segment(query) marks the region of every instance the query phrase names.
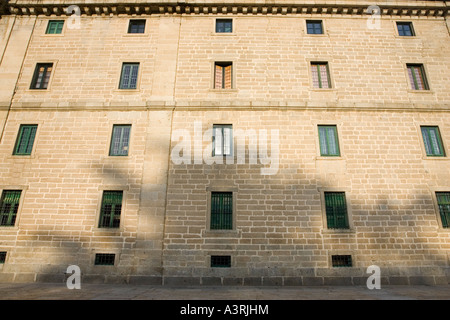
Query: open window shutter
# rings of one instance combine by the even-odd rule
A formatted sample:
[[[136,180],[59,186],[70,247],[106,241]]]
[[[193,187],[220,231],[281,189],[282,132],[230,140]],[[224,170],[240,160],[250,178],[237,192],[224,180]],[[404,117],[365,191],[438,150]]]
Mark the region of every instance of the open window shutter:
[[[223,141],[222,128],[214,128],[214,155],[222,155],[222,143]]]
[[[224,80],[224,88],[227,89],[231,89],[232,87],[232,65],[227,65],[229,66],[224,67],[225,71]]]
[[[221,66],[216,64],[215,67],[215,88],[223,88],[223,83],[222,85],[223,77],[223,69],[225,69]]]

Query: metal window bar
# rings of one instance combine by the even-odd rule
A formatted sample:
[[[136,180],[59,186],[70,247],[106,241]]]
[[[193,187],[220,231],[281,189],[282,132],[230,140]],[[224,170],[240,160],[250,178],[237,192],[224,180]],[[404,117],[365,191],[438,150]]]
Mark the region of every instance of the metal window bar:
[[[15,148],[14,149],[14,155],[29,155],[31,154],[35,138],[37,129],[37,125],[21,125],[20,127],[18,136]]]
[[[128,156],[129,148],[129,141],[131,129],[131,125],[114,125],[113,130],[110,149],[110,156]]]
[[[327,227],[330,229],[348,229],[349,227],[348,217],[347,210],[346,201],[344,192],[325,192],[325,200],[327,223]]]
[[[227,268],[231,267],[231,256],[211,256],[211,267],[218,267]]]
[[[64,21],[62,20],[50,20],[48,23],[48,28],[47,26],[46,34],[61,34],[63,29]]]
[[[95,255],[95,265],[114,265],[115,259],[115,254],[113,254],[99,253]]]
[[[436,195],[441,219],[442,225],[445,228],[450,228],[450,192],[437,192]]]
[[[233,203],[232,192],[212,192],[211,195],[211,215],[210,230],[231,230],[233,226]]]
[[[425,127],[421,127],[421,130],[423,138],[425,149],[427,156],[445,156],[444,150],[438,127],[424,126]]]
[[[122,71],[120,84],[119,89],[136,89],[137,87],[137,80],[139,67],[139,63],[124,63],[122,67]]]
[[[350,255],[332,255],[332,266],[335,267],[352,267],[352,256]]]
[[[0,206],[0,226],[14,226],[19,206],[20,198],[22,190],[3,190]]]
[[[120,220],[122,205],[123,195],[123,191],[104,191],[102,200],[101,211],[100,215],[99,228],[118,228],[120,225]]]
[[[0,264],[4,264],[6,260],[6,256],[7,252],[6,251],[2,251],[1,253],[0,251]]]

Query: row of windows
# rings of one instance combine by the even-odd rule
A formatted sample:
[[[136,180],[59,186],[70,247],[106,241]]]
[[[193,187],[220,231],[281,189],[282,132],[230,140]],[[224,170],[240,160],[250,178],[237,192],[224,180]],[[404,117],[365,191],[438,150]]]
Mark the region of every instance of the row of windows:
[[[213,124],[212,145],[212,156],[233,156],[233,125]],[[341,156],[340,150],[337,127],[336,125],[318,125],[318,132],[320,152],[320,156]],[[434,157],[445,157],[446,155],[440,132],[438,126],[420,126],[421,130],[425,152],[427,156]],[[109,151],[109,156],[128,156],[130,143],[131,125],[113,125],[111,140]],[[32,152],[38,125],[29,124],[20,126],[15,146],[13,151],[13,155],[22,156],[30,155]]]
[[[231,230],[235,229],[234,222],[234,215],[233,192],[211,192],[210,202],[209,223],[210,230]],[[324,201],[327,229],[350,229],[350,225],[345,192],[324,192]],[[112,229],[120,227],[123,198],[123,191],[103,191],[98,224],[98,228],[105,228]],[[0,202],[0,226],[14,226],[18,212],[22,190],[3,190]],[[450,192],[436,192],[435,194],[441,221],[443,228],[450,228]]]
[[[214,89],[233,89],[233,63],[228,61],[214,62]],[[320,61],[322,62],[310,62],[310,66],[312,81],[312,87],[316,89],[328,89],[332,88],[329,66],[328,62]],[[138,85],[138,79],[140,63],[135,62],[122,63],[122,67],[119,84],[119,89],[137,89]],[[429,87],[423,64],[406,64],[408,76],[410,83],[411,90],[429,90]],[[45,90],[48,88],[53,67],[53,63],[37,63],[30,87],[30,89]]]
[[[215,33],[233,33],[233,19],[225,19],[217,18],[215,22]],[[128,34],[141,34],[145,33],[146,21],[145,19],[132,19],[129,21],[128,30]],[[317,35],[324,34],[323,24],[322,20],[306,20],[306,28],[307,34],[315,34]],[[405,22],[396,22],[397,30],[399,36],[411,37],[415,35],[413,27],[412,22]],[[64,24],[64,20],[50,20],[47,25],[46,34],[61,34],[63,29]]]

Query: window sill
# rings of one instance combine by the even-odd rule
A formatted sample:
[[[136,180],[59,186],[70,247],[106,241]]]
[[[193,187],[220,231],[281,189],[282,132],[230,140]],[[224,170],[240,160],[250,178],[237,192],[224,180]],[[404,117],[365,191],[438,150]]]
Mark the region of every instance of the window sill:
[[[435,92],[431,90],[416,90],[411,89],[407,90],[408,93],[419,94],[434,94]]]
[[[321,234],[356,234],[356,231],[354,229],[350,228],[351,229],[323,229],[321,230]]]
[[[121,227],[117,228],[103,228],[95,227],[91,230],[96,233],[101,233],[105,234],[109,236],[114,235],[112,236],[116,235],[119,236],[123,231],[123,229]]]
[[[140,89],[138,88],[136,89],[116,89],[113,91],[117,93],[128,94],[132,94],[140,92]]]
[[[344,157],[340,156],[316,156],[316,160],[347,160]]]
[[[223,33],[217,32],[213,32],[212,31],[211,36],[236,36],[236,33],[234,32],[221,32]]]
[[[436,160],[440,161],[445,160],[443,161],[448,160],[450,159],[446,156],[422,156],[422,159],[425,160]]]
[[[137,38],[144,37],[149,37],[149,33],[125,33],[127,34],[124,34],[121,36],[126,38],[129,37],[139,37]]]
[[[7,159],[12,159],[17,160],[21,159],[22,160],[29,160],[37,158],[35,154],[30,154],[32,155],[9,155],[8,154]]]
[[[220,93],[235,93],[239,91],[236,89],[217,89],[213,88],[215,89],[209,89],[209,92]]]
[[[203,230],[202,232],[202,236],[204,237],[223,238],[229,238],[240,237],[241,233],[239,230],[212,230],[208,229],[210,230]]]
[[[335,88],[312,88],[311,86],[310,91],[319,92],[334,92],[338,90]]]
[[[0,226],[0,231],[19,231],[19,227],[16,225],[12,226]],[[16,222],[17,224],[17,221]]]

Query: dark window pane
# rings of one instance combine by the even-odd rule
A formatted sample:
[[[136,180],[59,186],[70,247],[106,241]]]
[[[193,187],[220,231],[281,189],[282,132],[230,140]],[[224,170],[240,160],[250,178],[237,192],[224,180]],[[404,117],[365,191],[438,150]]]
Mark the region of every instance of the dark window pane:
[[[332,255],[332,266],[335,267],[352,267],[352,256],[350,255]]]
[[[116,254],[110,254],[100,253],[95,255],[95,265],[114,265],[115,255]]]
[[[128,33],[139,34],[145,33],[145,30],[146,20],[130,20],[129,24]]]
[[[100,215],[99,228],[118,228],[120,225],[120,220],[122,204],[123,192],[121,191],[104,191],[103,195]]]
[[[307,21],[307,33],[310,34],[323,34],[322,21]]]
[[[212,192],[211,197],[211,218],[210,229],[215,230],[231,230],[233,225],[233,205],[232,192]]]
[[[330,229],[348,229],[349,227],[345,194],[344,192],[325,192],[325,203],[327,222],[327,227]]]
[[[413,28],[412,27],[412,23],[408,22],[397,22],[397,26],[399,35],[402,36],[414,36]]]
[[[16,155],[29,155],[31,154],[35,138],[37,129],[37,125],[21,125],[18,135],[16,143],[13,154]]]
[[[21,190],[5,190],[2,194],[0,205],[0,226],[14,226],[19,206],[19,203],[21,194]]]
[[[441,219],[442,223],[443,228],[450,228],[450,192],[437,192],[436,195]]]
[[[219,33],[232,33],[232,19],[217,19],[216,22],[216,32]]]
[[[52,70],[53,65],[52,63],[48,63],[42,64],[38,63],[36,67],[31,84],[30,89],[47,89]]]
[[[211,256],[211,267],[223,267],[227,268],[231,267],[231,256]]]

